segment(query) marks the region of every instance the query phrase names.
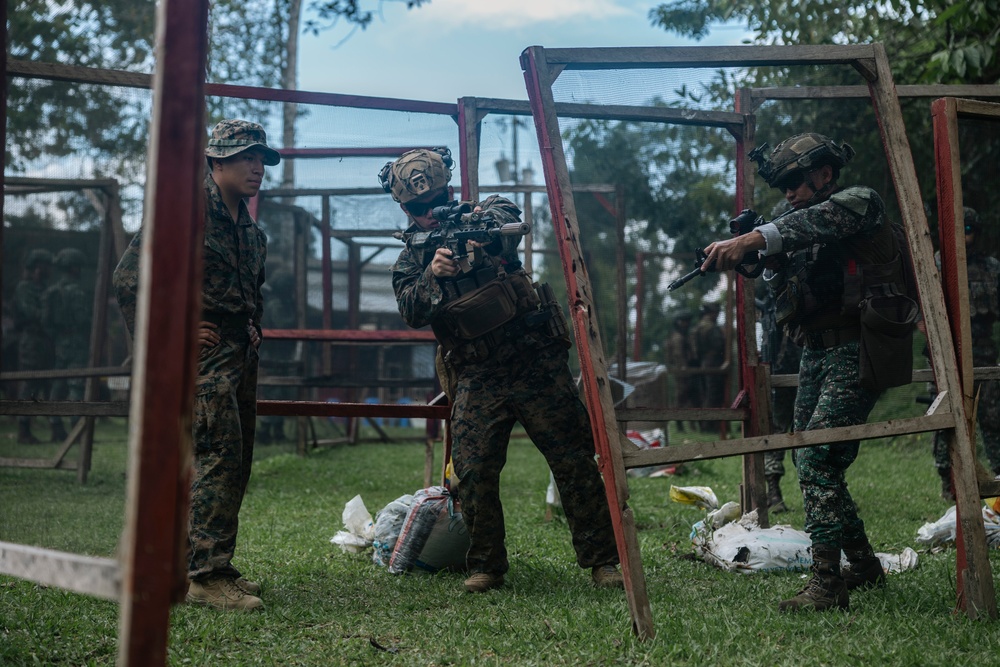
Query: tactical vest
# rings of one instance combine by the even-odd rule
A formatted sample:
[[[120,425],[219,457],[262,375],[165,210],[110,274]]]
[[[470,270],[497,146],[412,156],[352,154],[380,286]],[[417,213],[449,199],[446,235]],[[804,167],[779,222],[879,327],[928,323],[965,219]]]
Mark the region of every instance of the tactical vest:
[[[499,258],[485,254],[472,270],[455,278],[439,279],[445,295],[445,303],[432,320],[431,327],[443,349],[446,361],[483,361],[506,340],[515,339],[530,331],[537,331],[548,338],[559,338],[568,343],[568,328],[562,310],[548,285],[533,283],[520,265],[509,273]]]
[[[827,348],[851,341],[861,340],[861,369],[862,383],[881,389],[908,383],[912,372],[912,333],[917,314],[917,306],[911,295],[914,289],[907,271],[908,262],[893,225],[886,221],[872,238],[840,240],[813,246],[791,253],[785,277],[776,295],[776,317],[779,324],[784,324],[796,341],[811,348]],[[859,215],[864,215],[870,203],[867,188],[850,188],[834,193],[829,200]]]
[[[1000,287],[1000,263],[991,257],[969,255],[967,263],[969,301],[973,340],[991,338],[993,326],[1000,308],[1000,295],[998,291]]]

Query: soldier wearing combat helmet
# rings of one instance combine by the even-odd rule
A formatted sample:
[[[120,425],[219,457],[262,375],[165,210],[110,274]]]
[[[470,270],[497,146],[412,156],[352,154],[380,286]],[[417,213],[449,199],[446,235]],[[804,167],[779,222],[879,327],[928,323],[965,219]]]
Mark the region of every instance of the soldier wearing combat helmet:
[[[194,464],[189,522],[188,601],[221,609],[248,611],[263,608],[260,584],[246,579],[233,564],[238,528],[238,516],[251,474],[255,437],[257,385],[267,238],[250,214],[245,200],[256,195],[262,186],[266,166],[278,165],[280,154],[268,146],[265,130],[257,123],[232,119],[217,123],[204,150],[209,167],[203,184],[206,204],[203,258],[202,311],[197,333],[199,351],[193,428]],[[142,231],[135,236],[115,270],[114,285],[128,330],[134,332]],[[152,304],[151,308],[168,308],[170,304]]]
[[[1000,314],[1000,260],[986,253],[982,237],[982,224],[978,213],[970,207],[964,207],[963,216],[964,225],[973,361],[974,367],[997,366],[998,349],[993,337],[994,324]],[[978,397],[976,415],[982,434],[983,447],[994,475],[1000,476],[1000,382],[979,380],[975,382],[973,395]],[[941,479],[941,495],[947,500],[954,501],[951,479],[951,469],[947,439],[944,433],[937,432],[933,441],[934,462]],[[940,254],[936,253],[935,259],[940,269]]]
[[[53,342],[54,352],[54,367],[58,369],[85,368],[89,361],[89,342],[92,302],[80,283],[81,274],[85,261],[85,256],[79,249],[70,247],[60,250],[55,257],[54,264],[59,274],[58,280],[46,290],[44,297],[46,325]],[[57,378],[52,383],[49,398],[54,401],[82,401],[84,397],[84,382],[82,378]],[[50,420],[53,441],[64,441],[68,435],[60,416],[51,416]]]
[[[916,306],[905,294],[903,252],[886,217],[882,199],[874,190],[861,186],[842,188],[838,182],[840,171],[855,154],[850,146],[820,134],[808,133],[790,137],[768,154],[766,143],[749,154],[759,164],[758,172],[770,186],[779,189],[794,210],[746,234],[709,244],[704,266],[720,270],[734,269],[748,251],[758,251],[774,269],[764,277],[775,290],[776,320],[804,344],[794,414],[794,431],[864,424],[883,388],[909,380],[912,364],[912,350],[889,348],[872,360],[868,342],[879,332],[871,330],[868,310],[889,300],[900,307],[900,319],[890,323],[901,332],[906,348],[911,345]],[[848,609],[848,589],[884,585],[885,578],[843,477],[858,453],[859,440],[801,448],[793,458],[799,474],[806,516],[805,529],[811,536],[814,575],[806,587],[795,596],[778,604],[780,611]],[[842,573],[840,565],[841,548],[852,565],[850,570]],[[886,364],[910,364],[903,370]]]
[[[500,236],[488,242],[475,244],[474,260],[460,264],[448,247],[418,246],[416,241],[440,226],[433,208],[452,204],[451,155],[447,148],[411,150],[382,168],[378,180],[406,214],[411,224],[402,236],[406,244],[392,268],[392,282],[400,313],[410,327],[431,326],[439,343],[439,374],[452,403],[453,465],[459,481],[457,491],[471,542],[466,561],[471,576],[465,581],[466,591],[479,593],[502,586],[508,565],[499,483],[514,422],[520,422],[548,462],[557,481],[580,567],[591,568],[592,581],[600,587],[623,587],[609,511],[594,454],[594,446],[586,410],[580,400],[568,366],[569,337],[561,309],[546,286],[533,284],[518,258],[519,236]],[[501,224],[517,223],[521,210],[510,200],[494,195],[469,207]]]
[[[30,251],[25,258],[23,278],[15,288],[14,303],[14,323],[18,338],[18,371],[44,370],[50,366],[52,343],[45,326],[44,294],[48,281],[53,260],[52,254],[45,249],[37,248]],[[19,400],[44,400],[48,394],[48,384],[46,380],[35,379],[23,381],[18,394]],[[40,442],[31,431],[31,416],[19,416],[17,442],[23,444],[35,444]]]

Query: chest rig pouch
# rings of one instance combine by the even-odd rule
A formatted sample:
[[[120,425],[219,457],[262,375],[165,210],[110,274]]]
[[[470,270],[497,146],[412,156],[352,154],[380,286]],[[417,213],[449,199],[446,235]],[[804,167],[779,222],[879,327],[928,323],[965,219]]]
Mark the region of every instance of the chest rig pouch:
[[[501,269],[495,277],[469,292],[447,303],[431,325],[435,332],[442,334],[441,339],[454,338],[465,341],[473,340],[512,321],[518,314],[517,295],[511,282],[511,278]]]

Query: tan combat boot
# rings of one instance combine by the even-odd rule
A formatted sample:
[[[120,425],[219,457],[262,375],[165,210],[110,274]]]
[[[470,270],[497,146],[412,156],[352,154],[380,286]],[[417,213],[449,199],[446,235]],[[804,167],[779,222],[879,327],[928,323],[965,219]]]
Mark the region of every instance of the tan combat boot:
[[[844,581],[840,573],[840,548],[813,546],[813,576],[805,587],[795,596],[778,604],[779,611],[802,611],[849,610],[849,595]]]
[[[476,593],[481,593],[501,587],[504,583],[504,576],[501,574],[479,572],[472,574],[464,583],[467,592]]]
[[[250,580],[248,580],[241,576],[235,580],[238,586],[251,595],[255,596],[259,596],[262,590],[262,586],[258,583]]]
[[[624,588],[624,582],[622,574],[615,565],[609,564],[592,568],[592,580],[595,586],[599,588]]]
[[[231,576],[210,577],[203,581],[191,581],[187,595],[187,602],[208,606],[224,610],[233,610],[250,611],[263,609],[264,605],[261,599],[248,593],[238,585],[235,578]]]

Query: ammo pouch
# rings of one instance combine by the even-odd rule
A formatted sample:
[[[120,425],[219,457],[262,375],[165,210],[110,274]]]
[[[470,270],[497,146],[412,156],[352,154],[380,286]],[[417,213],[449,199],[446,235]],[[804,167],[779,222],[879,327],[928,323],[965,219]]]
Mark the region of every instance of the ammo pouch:
[[[440,341],[455,338],[465,341],[470,341],[498,328],[514,319],[518,314],[517,295],[506,274],[502,274],[483,286],[446,304],[439,315],[432,323],[432,328]]]
[[[798,276],[793,276],[786,280],[782,290],[775,295],[774,302],[774,312],[777,329],[797,321],[802,300],[801,285]]]
[[[891,284],[874,285],[860,305],[860,323],[861,335],[859,365],[860,382],[865,388],[878,391],[911,383],[912,378],[913,354],[912,346],[913,332],[918,313],[918,306],[911,298],[898,292]]]

